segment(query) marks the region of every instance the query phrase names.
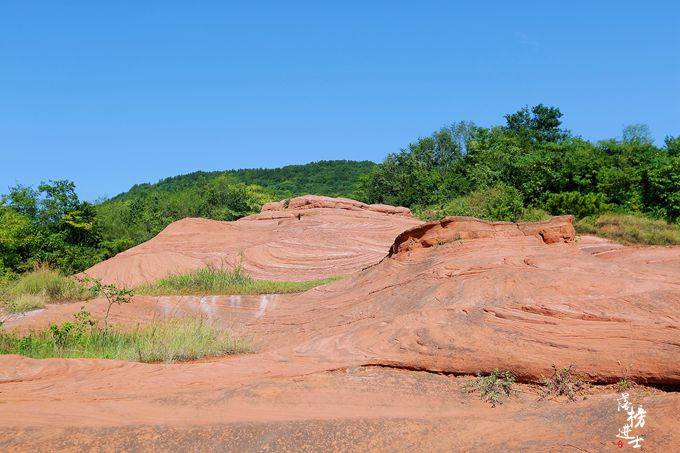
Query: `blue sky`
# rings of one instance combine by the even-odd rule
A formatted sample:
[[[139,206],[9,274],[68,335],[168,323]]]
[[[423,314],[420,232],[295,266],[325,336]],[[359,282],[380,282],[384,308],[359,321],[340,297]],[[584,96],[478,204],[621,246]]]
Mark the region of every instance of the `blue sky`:
[[[47,179],[72,179],[85,200],[118,193],[135,184],[191,171],[252,167],[271,167],[324,159],[369,159],[375,161],[442,126],[457,120],[470,120],[484,126],[502,123],[504,114],[540,102],[561,108],[566,127],[590,140],[619,136],[624,124],[647,123],[659,144],[667,134],[680,135],[680,7],[677,2],[576,1],[564,2],[331,2],[119,1],[112,2],[60,1],[3,1],[0,6],[0,194],[15,183],[34,184]]]

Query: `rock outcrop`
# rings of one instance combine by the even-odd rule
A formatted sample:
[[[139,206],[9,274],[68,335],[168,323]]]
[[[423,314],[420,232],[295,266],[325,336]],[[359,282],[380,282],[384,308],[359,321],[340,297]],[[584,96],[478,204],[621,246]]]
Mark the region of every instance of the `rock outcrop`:
[[[442,245],[450,242],[474,239],[498,239],[528,236],[533,236],[539,238],[547,244],[574,241],[575,233],[572,216],[553,217],[548,221],[515,223],[509,222],[494,222],[468,217],[448,217],[442,220],[422,224],[405,231],[398,235],[390,250],[390,256],[396,254],[416,249]]]
[[[396,212],[386,214],[373,206],[315,198],[267,206],[263,213],[232,223],[190,219],[172,224],[156,238],[94,270],[109,279],[149,278],[158,266],[163,272],[197,267],[243,249],[247,268],[256,276],[301,277],[341,274],[367,266],[343,279],[297,295],[174,297],[140,297],[114,311],[113,323],[135,324],[165,316],[201,316],[254,340],[257,353],[171,365],[80,359],[35,360],[17,356],[0,356],[0,448],[28,450],[59,448],[280,450],[335,449],[458,451],[600,451],[618,449],[616,433],[626,421],[626,413],[617,412],[616,387],[598,386],[574,403],[539,399],[535,384],[551,374],[552,368],[574,366],[575,373],[591,383],[610,384],[623,379],[673,390],[680,386],[680,247],[623,247],[589,237],[581,243],[575,237],[571,217],[557,217],[545,222],[514,224],[459,217],[424,224]],[[676,429],[680,398],[677,393],[646,387],[630,389],[632,401],[650,411],[642,446],[652,451],[672,451],[680,440]],[[498,369],[511,371],[523,385],[500,407],[493,408],[465,391],[475,375]],[[81,305],[63,304],[6,324],[11,329],[71,318]],[[90,301],[87,309],[99,317],[106,309],[105,300]]]
[[[269,348],[281,340],[281,348],[290,348],[289,354],[312,356],[344,366],[372,364],[459,374],[473,374],[506,368],[525,381],[538,382],[556,366],[575,365],[589,382],[612,383],[624,377],[653,385],[680,385],[680,320],[677,315],[680,304],[680,248],[655,247],[614,249],[599,256],[582,250],[575,240],[571,217],[558,217],[533,224],[492,223],[470,218],[452,218],[415,227],[398,235],[388,256],[378,264],[341,281],[300,295],[293,304],[285,305],[246,327],[249,332],[266,331]]]
[[[402,231],[423,222],[411,217],[409,209],[382,205],[369,205],[353,200],[314,196],[304,196],[265,205],[260,213],[231,222],[194,218],[188,218],[174,222],[152,239],[90,268],[84,272],[105,282],[133,286],[162,278],[172,274],[184,273],[203,267],[230,268],[240,263],[248,273],[257,278],[299,281],[347,274],[359,270],[380,260],[388,250],[395,236]]]
[[[262,213],[273,211],[296,211],[300,210],[324,208],[331,209],[340,209],[366,211],[375,212],[392,215],[397,215],[411,218],[411,213],[409,209],[404,207],[398,207],[381,204],[369,204],[346,198],[336,198],[313,195],[303,196],[265,204],[262,208]]]

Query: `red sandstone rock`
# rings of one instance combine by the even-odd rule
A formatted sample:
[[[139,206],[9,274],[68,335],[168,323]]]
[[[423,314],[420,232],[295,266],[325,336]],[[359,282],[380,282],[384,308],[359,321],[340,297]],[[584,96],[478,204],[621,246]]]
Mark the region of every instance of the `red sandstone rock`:
[[[539,238],[547,244],[574,241],[575,233],[572,216],[552,217],[546,221],[531,223],[492,222],[470,217],[448,217],[439,221],[429,222],[412,228],[401,233],[396,239],[390,250],[390,255],[415,249],[443,245],[447,243],[471,239],[494,238],[507,238],[527,236],[533,236]]]
[[[382,261],[339,281],[298,295],[253,297],[157,298],[142,297],[114,312],[114,323],[133,323],[171,313],[182,316],[201,315],[230,327],[236,334],[254,336],[257,354],[177,365],[141,364],[99,360],[33,360],[12,356],[0,357],[0,425],[0,445],[26,449],[51,445],[134,448],[157,446],[158,438],[148,433],[149,426],[162,426],[167,447],[248,449],[283,448],[298,450],[317,447],[445,451],[500,450],[543,451],[616,449],[616,434],[625,421],[616,410],[616,390],[602,391],[574,404],[540,401],[529,386],[501,407],[492,409],[462,391],[453,378],[428,372],[474,375],[498,368],[511,371],[523,382],[539,382],[555,367],[573,366],[584,379],[597,383],[613,383],[624,377],[635,382],[676,387],[680,384],[680,247],[614,247],[593,239],[575,240],[571,217],[560,217],[535,224],[496,223],[470,218],[451,218],[418,226],[414,219],[396,239]],[[282,238],[263,242],[276,245],[290,264],[292,252],[302,246],[296,265],[319,257],[317,241],[326,228],[337,234],[339,226],[331,221],[351,217],[355,231],[333,245],[335,252],[359,239],[364,224],[377,226],[387,216],[367,209],[315,207],[292,210],[294,217],[272,217],[289,212],[290,204],[242,221],[248,227],[267,226],[243,237],[244,245],[279,228],[296,238],[292,247]],[[678,394],[646,390],[633,395],[650,413],[643,446],[651,450],[670,451],[680,441],[675,423],[680,406]],[[196,236],[207,235],[213,243],[223,232],[240,233],[240,224],[201,221],[200,228],[173,223],[161,244],[197,244]],[[63,305],[8,323],[8,329],[69,318],[76,305]],[[104,311],[104,301],[93,301],[89,307],[96,314]],[[306,229],[304,221],[316,216],[323,220]]]
[[[246,271],[256,278],[298,281],[347,274],[379,261],[386,253],[395,236],[402,231],[422,222],[411,217],[409,209],[378,205],[368,205],[353,200],[314,196],[306,196],[264,205],[261,214],[252,215],[233,222],[223,222],[205,219],[189,218],[172,223],[153,239],[121,253],[84,271],[89,275],[105,282],[133,286],[165,277],[171,274],[184,273],[206,266],[229,268],[241,262]]]
[[[411,217],[410,209],[403,207],[397,207],[381,204],[368,204],[354,200],[345,198],[335,198],[323,196],[311,195],[304,196],[265,204],[262,208],[262,212],[273,211],[298,210],[322,208],[354,210],[362,210],[376,212],[393,215],[398,215],[406,217]]]

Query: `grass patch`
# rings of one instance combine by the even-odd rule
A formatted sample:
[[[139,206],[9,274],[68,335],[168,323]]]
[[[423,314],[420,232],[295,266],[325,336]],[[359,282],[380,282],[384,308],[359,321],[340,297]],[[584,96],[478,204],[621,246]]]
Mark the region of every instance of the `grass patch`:
[[[680,245],[680,227],[676,224],[670,224],[662,220],[657,220],[637,215],[608,213],[595,217],[587,217],[579,220],[575,223],[576,231],[580,234],[592,234],[610,239],[625,244],[666,245]]]
[[[575,375],[572,364],[568,367],[558,369],[555,365],[552,365],[552,375],[543,381],[543,389],[541,393],[540,399],[544,399],[548,397],[565,396],[571,401],[575,401],[578,393],[585,389],[585,383]]]
[[[479,392],[481,400],[489,402],[493,408],[498,404],[502,404],[502,399],[509,397],[514,392],[512,388],[515,382],[515,377],[510,371],[501,371],[495,368],[490,375],[484,376],[478,375],[474,381],[466,386],[467,393]]]
[[[0,302],[8,312],[21,312],[43,307],[47,303],[56,303],[68,301],[79,301],[91,299],[95,294],[84,285],[62,275],[58,272],[45,265],[38,265],[34,270],[26,273],[14,280],[7,282],[0,290]]]
[[[18,354],[34,358],[93,358],[114,359],[144,362],[171,362],[193,360],[208,356],[215,356],[251,352],[252,348],[249,341],[234,338],[226,331],[202,319],[180,318],[161,321],[128,329],[100,328],[87,312],[81,311],[73,322],[66,322],[60,325],[53,324],[49,329],[34,331],[24,335],[0,331],[0,354]]]
[[[298,282],[261,280],[255,279],[243,272],[239,266],[232,270],[209,268],[202,268],[186,274],[172,275],[155,282],[145,284],[135,289],[135,294],[156,295],[230,295],[235,294],[246,295],[292,293],[305,291],[318,286],[338,280],[338,277]]]
[[[35,294],[20,294],[20,295],[13,297],[3,304],[9,313],[21,313],[42,308],[44,308],[48,300],[46,296],[41,294],[33,295]]]

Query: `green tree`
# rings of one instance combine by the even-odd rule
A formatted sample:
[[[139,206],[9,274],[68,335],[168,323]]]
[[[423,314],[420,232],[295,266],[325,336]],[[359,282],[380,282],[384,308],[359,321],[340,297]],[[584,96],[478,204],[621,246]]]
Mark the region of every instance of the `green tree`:
[[[545,141],[551,142],[558,141],[568,136],[568,133],[560,128],[562,114],[558,107],[549,107],[539,103],[530,110],[526,106],[515,113],[506,115],[506,127],[511,131],[530,140]]]
[[[27,266],[27,262],[35,245],[33,232],[30,219],[26,216],[19,213],[13,209],[5,206],[0,206],[0,276],[9,272],[24,270]]]
[[[635,143],[652,144],[654,140],[653,139],[648,125],[644,124],[631,124],[624,127],[622,135],[622,142]]]
[[[665,139],[665,149],[669,155],[676,156],[680,155],[680,136],[676,137],[668,136]]]

